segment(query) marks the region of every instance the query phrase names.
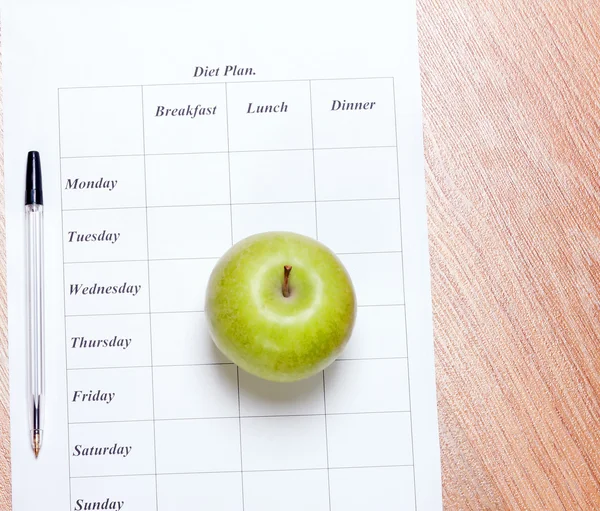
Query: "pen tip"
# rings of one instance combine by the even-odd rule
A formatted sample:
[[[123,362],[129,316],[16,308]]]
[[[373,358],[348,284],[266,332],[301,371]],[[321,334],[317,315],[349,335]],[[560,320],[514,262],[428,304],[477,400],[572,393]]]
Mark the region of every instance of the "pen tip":
[[[36,433],[35,435],[34,433],[33,443],[33,447],[35,456],[37,459],[39,454],[40,448],[40,435]]]

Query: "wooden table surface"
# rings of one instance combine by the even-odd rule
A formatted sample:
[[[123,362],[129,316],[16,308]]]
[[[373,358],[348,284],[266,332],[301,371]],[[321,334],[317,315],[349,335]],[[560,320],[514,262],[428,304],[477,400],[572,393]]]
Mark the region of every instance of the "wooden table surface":
[[[440,432],[442,449],[444,508],[450,510],[592,511],[600,509],[600,72],[600,3],[596,0],[418,0],[425,144]],[[8,391],[6,325],[6,276],[3,270],[0,283],[0,510],[10,510]],[[0,240],[0,268],[6,269],[3,232]]]

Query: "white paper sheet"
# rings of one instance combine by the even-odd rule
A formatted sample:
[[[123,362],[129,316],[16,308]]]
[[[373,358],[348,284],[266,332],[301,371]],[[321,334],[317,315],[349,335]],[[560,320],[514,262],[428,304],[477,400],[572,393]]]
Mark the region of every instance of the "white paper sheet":
[[[250,2],[102,2],[100,7],[77,2],[17,3],[2,10],[13,488],[14,511],[79,509],[255,511],[430,511],[442,509],[429,283],[416,22],[414,0],[353,2],[307,0],[294,3],[261,0]],[[252,233],[278,229],[315,236],[339,254],[355,283],[359,305],[356,330],[345,352],[323,375],[285,386],[260,381],[229,364],[211,345],[202,312],[205,282],[218,257],[235,242]],[[27,150],[40,150],[44,174],[46,223],[47,382],[48,396],[45,442],[37,462],[31,452],[25,392],[24,168]]]

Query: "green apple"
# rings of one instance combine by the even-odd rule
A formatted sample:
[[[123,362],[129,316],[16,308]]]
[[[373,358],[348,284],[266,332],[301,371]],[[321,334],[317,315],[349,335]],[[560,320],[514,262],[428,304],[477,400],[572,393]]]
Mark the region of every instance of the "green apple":
[[[219,260],[210,277],[206,292],[205,312],[211,335],[216,345],[229,359],[248,372],[267,380],[287,382],[306,378],[324,369],[338,356],[349,339],[354,326],[356,314],[356,296],[350,277],[341,262],[332,251],[316,240],[291,232],[269,232],[251,236],[237,243]]]

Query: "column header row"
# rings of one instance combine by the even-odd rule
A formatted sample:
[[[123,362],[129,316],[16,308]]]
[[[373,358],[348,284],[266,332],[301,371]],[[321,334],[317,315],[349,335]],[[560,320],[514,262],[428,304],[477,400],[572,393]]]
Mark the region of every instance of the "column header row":
[[[112,87],[61,89],[59,97],[61,157],[105,156],[297,149],[395,146],[396,140],[393,81],[387,78],[373,79],[242,83]]]

